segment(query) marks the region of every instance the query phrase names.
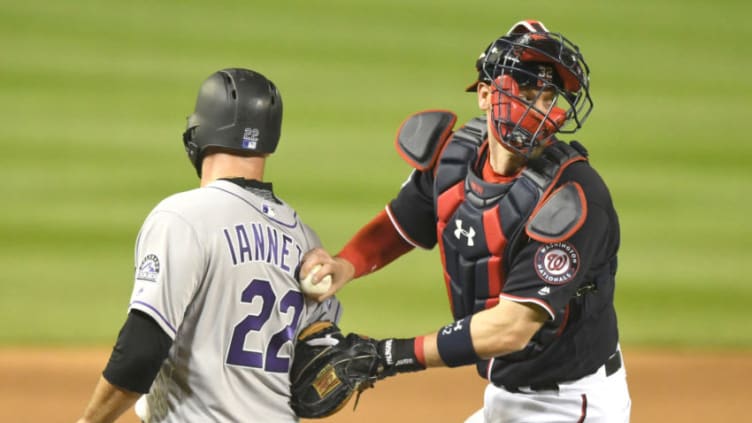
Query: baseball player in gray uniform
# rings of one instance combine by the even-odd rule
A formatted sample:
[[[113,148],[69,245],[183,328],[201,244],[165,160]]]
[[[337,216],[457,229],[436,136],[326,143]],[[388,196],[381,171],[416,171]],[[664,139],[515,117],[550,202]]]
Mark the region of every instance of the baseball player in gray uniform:
[[[170,196],[157,205],[144,221],[135,246],[135,281],[127,318],[105,369],[80,422],[111,422],[137,402],[136,411],[145,422],[233,422],[242,421],[293,422],[298,420],[289,406],[289,373],[295,339],[302,328],[318,320],[338,321],[341,310],[336,298],[319,304],[304,297],[296,274],[303,254],[321,244],[316,234],[302,222],[293,209],[274,195],[271,184],[262,182],[265,160],[278,144],[282,117],[282,101],[276,86],[262,75],[247,69],[225,69],[212,74],[202,85],[184,137],[185,148],[201,180],[200,188]]]

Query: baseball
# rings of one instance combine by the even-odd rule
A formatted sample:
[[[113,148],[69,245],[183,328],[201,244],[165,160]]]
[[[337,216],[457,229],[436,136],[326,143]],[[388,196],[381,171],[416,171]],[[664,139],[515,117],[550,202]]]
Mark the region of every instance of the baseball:
[[[149,421],[151,417],[150,411],[147,400],[145,395],[142,395],[137,401],[134,406],[135,410],[135,414],[143,421]]]
[[[330,289],[332,281],[331,275],[327,275],[318,282],[320,283],[314,284],[312,282],[313,277],[320,269],[322,265],[316,265],[301,282],[301,288],[303,292],[307,294],[318,295],[322,294],[326,292]]]

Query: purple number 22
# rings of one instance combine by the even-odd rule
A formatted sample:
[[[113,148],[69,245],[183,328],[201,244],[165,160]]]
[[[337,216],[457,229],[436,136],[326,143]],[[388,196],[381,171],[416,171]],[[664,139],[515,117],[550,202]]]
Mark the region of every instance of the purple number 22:
[[[289,358],[279,357],[279,352],[286,343],[292,341],[304,303],[302,293],[291,290],[284,295],[279,303],[269,281],[255,278],[244,290],[241,296],[241,302],[250,303],[256,298],[261,298],[261,311],[256,315],[248,315],[239,323],[235,326],[226,360],[227,364],[256,368],[262,368],[267,371],[282,373],[289,371]],[[246,338],[250,332],[261,332],[271,316],[274,308],[278,308],[279,312],[285,313],[292,308],[294,314],[291,323],[282,328],[271,337],[265,350],[261,352],[246,350],[244,346]],[[269,328],[273,330],[277,328]]]

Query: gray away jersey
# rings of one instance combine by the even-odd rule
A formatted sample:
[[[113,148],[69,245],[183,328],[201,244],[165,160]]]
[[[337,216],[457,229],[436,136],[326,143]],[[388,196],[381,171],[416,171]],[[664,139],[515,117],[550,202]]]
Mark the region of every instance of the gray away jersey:
[[[136,243],[135,284],[129,307],[150,315],[174,341],[169,353],[147,397],[152,422],[245,421],[283,422],[297,421],[289,406],[289,370],[293,353],[293,341],[303,327],[317,320],[339,321],[340,305],[335,298],[320,304],[304,298],[294,274],[304,253],[320,244],[318,237],[310,228],[301,222],[292,208],[259,194],[267,191],[252,192],[228,181],[217,181],[205,187],[174,195],[161,202],[145,220]]]

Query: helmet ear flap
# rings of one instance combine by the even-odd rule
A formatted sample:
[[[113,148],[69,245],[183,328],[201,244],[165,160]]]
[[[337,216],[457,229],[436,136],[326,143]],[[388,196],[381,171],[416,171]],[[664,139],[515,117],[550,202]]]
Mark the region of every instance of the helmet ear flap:
[[[201,148],[196,141],[196,134],[199,124],[196,118],[196,114],[195,113],[188,116],[186,129],[182,135],[184,147],[190,161],[194,166],[199,177],[201,176],[201,172],[200,165],[197,163]]]

